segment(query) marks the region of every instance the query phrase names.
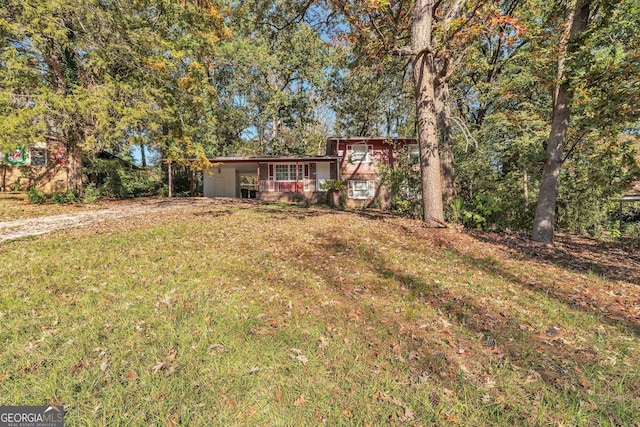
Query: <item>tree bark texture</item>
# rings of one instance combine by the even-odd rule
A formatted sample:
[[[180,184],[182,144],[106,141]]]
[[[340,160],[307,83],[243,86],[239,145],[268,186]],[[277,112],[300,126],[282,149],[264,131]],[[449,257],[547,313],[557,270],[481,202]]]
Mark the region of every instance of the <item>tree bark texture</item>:
[[[78,191],[82,190],[83,186],[82,157],[82,151],[79,144],[82,139],[82,134],[78,131],[71,131],[67,138],[66,145],[67,167],[67,184],[68,190],[72,190]]]
[[[454,158],[452,147],[453,142],[452,138],[451,113],[449,103],[449,89],[446,81],[436,80],[435,93],[437,117],[437,124],[439,135],[439,146],[438,146],[440,157],[443,202],[448,205],[456,195]]]
[[[545,243],[553,242],[556,217],[556,209],[559,180],[563,154],[570,122],[571,112],[570,108],[573,97],[573,91],[568,81],[568,73],[565,67],[566,55],[576,50],[576,38],[587,29],[591,0],[578,0],[573,2],[569,10],[565,28],[560,44],[560,50],[558,61],[557,79],[554,94],[551,130],[547,145],[547,157],[545,162],[533,226],[532,240]]]
[[[434,55],[431,44],[431,37],[433,21],[434,0],[415,0],[412,26],[411,46],[413,54],[412,63],[419,142],[421,178],[423,218],[428,225],[439,226],[444,221],[442,197],[440,162],[438,147],[437,124],[435,97],[435,80],[437,75]]]

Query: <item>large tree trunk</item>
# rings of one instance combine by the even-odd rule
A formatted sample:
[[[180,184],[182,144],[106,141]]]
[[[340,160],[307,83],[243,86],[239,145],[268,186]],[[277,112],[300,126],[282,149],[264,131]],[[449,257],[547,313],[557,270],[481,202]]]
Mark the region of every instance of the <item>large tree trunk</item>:
[[[67,184],[68,190],[82,191],[83,185],[82,160],[82,151],[79,145],[81,138],[80,132],[72,131],[68,136],[66,145],[67,165],[67,177],[68,175]]]
[[[146,168],[147,167],[146,154],[146,144],[142,143],[141,145],[140,143],[141,161],[141,166],[142,168]]]
[[[442,186],[442,195],[445,204],[449,204],[456,195],[454,158],[452,147],[453,141],[452,137],[451,114],[449,103],[449,91],[447,81],[436,80],[435,94],[437,117],[437,124],[439,136],[439,147]]]
[[[571,113],[570,108],[573,96],[573,92],[568,80],[568,75],[565,65],[566,55],[576,50],[576,39],[587,27],[591,0],[576,0],[569,6],[566,24],[561,41],[558,62],[557,78],[553,102],[553,107],[551,131],[547,145],[547,158],[544,166],[542,179],[533,226],[532,239],[539,242],[548,243],[553,242],[559,179],[562,160]]]
[[[411,46],[413,54],[412,62],[419,141],[422,194],[423,220],[430,225],[436,226],[444,223],[441,182],[440,161],[438,147],[437,126],[435,100],[435,87],[436,71],[434,54],[431,44],[431,36],[433,21],[433,0],[415,0],[412,27]]]

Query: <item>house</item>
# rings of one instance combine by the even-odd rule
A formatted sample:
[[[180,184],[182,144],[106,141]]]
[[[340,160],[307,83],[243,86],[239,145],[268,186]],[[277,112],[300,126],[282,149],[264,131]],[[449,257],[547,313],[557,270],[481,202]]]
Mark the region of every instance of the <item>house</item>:
[[[347,138],[328,138],[325,155],[319,156],[274,156],[252,157],[218,157],[209,159],[215,165],[209,175],[204,175],[203,186],[203,196],[208,197],[238,197],[252,195],[261,200],[307,201],[311,203],[322,203],[326,201],[326,193],[332,182],[339,181],[344,183],[346,187],[341,203],[348,207],[387,206],[391,196],[381,183],[380,166],[385,165],[393,168],[402,152],[417,151],[417,141],[412,138],[351,137]],[[242,189],[242,182],[252,178],[257,185],[255,191],[248,193]]]
[[[338,166],[340,159],[336,156],[266,156],[262,157],[220,157],[209,159],[214,165],[209,174],[205,174],[203,181],[203,196],[208,197],[242,197],[241,184],[244,178],[252,178],[257,184],[256,191],[248,194],[254,194],[257,199],[272,201],[280,200],[291,201],[307,201],[311,203],[322,203],[325,198],[325,184],[337,180],[339,176]]]
[[[70,183],[69,158],[64,144],[54,136],[45,136],[45,142],[35,143],[27,147],[21,146],[5,154],[0,153],[0,191],[23,191],[34,187],[45,193],[51,193],[59,191],[67,191],[73,187]],[[101,150],[92,156],[83,156],[83,168],[86,174],[83,178],[83,183],[92,183],[98,186],[103,185],[110,175],[113,181],[121,178],[113,171],[118,168],[126,168],[133,171],[142,172],[141,168],[105,150]]]
[[[21,146],[8,153],[0,154],[0,191],[19,191],[34,187],[44,192],[65,191],[68,187],[68,165],[65,146],[52,136],[47,136],[44,142],[37,142],[27,147]]]

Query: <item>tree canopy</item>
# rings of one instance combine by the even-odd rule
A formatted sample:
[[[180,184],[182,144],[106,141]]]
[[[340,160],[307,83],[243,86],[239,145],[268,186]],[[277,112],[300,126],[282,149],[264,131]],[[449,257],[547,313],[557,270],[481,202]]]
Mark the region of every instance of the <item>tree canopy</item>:
[[[77,187],[81,185],[81,158],[103,151],[129,155],[138,148],[153,147],[161,158],[207,168],[207,157],[223,155],[318,154],[328,136],[414,136],[420,138],[422,211],[427,219],[463,218],[471,226],[532,229],[537,200],[545,196],[555,203],[546,205],[550,225],[574,231],[596,233],[612,227],[607,207],[633,181],[639,179],[640,57],[640,4],[627,1],[454,0],[450,1],[409,0],[339,1],[285,0],[246,1],[228,0],[90,0],[78,3],[67,0],[7,0],[0,4],[0,151],[6,152],[53,135],[65,144]],[[587,8],[583,28],[568,37],[573,18],[580,7]],[[553,156],[549,150],[556,122],[565,126]],[[543,183],[545,174],[559,179],[551,194]],[[558,101],[566,104],[568,115],[558,116]],[[552,156],[555,167],[545,172]]]

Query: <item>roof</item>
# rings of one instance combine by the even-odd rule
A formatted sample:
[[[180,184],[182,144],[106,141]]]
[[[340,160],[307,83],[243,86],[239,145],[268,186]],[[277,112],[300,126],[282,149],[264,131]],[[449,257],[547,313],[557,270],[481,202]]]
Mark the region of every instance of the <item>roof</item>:
[[[374,137],[366,136],[351,136],[347,137],[329,137],[326,141],[417,141],[417,138],[413,137],[386,137],[378,136]]]
[[[340,156],[256,156],[254,157],[230,156],[228,157],[219,157],[209,158],[209,161],[216,163],[233,162],[281,162],[304,161],[306,162],[311,161],[326,161],[339,160]]]
[[[624,201],[640,201],[640,181],[637,181],[632,183],[628,191],[625,195],[620,198],[615,200]]]

